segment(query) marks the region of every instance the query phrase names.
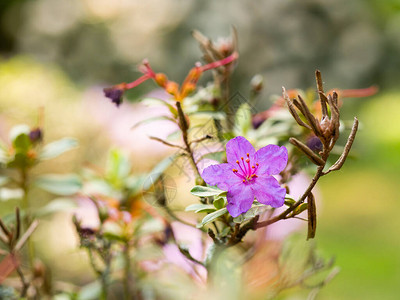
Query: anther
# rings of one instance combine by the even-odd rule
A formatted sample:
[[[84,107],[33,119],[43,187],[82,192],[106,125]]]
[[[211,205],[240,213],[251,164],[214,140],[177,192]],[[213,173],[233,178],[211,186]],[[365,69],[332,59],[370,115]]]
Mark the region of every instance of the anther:
[[[240,161],[236,160],[236,163],[239,164],[239,162]]]
[[[241,160],[244,160],[243,156],[242,158],[241,156]]]
[[[238,170],[236,169],[232,169],[233,172],[238,172]]]
[[[245,154],[248,156],[246,157],[249,157],[249,153]]]
[[[256,166],[252,166],[253,170],[255,167]]]
[[[247,182],[245,181],[247,180],[243,179],[243,183]]]
[[[249,163],[250,161],[248,157],[245,161],[247,162],[245,163]]]
[[[259,166],[258,162],[257,164],[256,162],[256,166]]]

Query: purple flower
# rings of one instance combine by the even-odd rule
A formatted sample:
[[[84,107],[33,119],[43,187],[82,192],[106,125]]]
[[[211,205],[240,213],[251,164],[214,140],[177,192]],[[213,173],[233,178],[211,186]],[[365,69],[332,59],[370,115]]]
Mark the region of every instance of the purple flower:
[[[256,152],[250,142],[243,137],[239,136],[230,140],[226,146],[227,163],[209,166],[204,171],[202,176],[206,183],[210,185],[216,185],[221,189],[227,191],[227,208],[230,214],[235,217],[249,210],[253,203],[255,197],[260,203],[274,207],[279,207],[283,205],[286,192],[285,188],[281,187],[276,179],[272,175],[277,175],[287,166],[288,154],[287,149],[283,146],[269,145],[262,148]]]

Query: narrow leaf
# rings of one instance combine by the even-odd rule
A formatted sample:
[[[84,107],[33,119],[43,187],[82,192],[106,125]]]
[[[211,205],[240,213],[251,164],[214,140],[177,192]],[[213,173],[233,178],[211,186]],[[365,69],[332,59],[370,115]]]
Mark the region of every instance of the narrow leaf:
[[[203,219],[199,225],[196,226],[199,228],[200,228],[209,223],[213,221],[227,213],[229,211],[225,208],[219,210],[209,214],[203,218]]]
[[[64,138],[50,143],[44,146],[44,147],[39,155],[39,159],[44,160],[51,159],[56,157],[78,146],[78,144],[76,140],[72,138]]]
[[[219,195],[223,193],[226,193],[226,191],[221,190],[216,187],[209,187],[197,185],[198,186],[193,187],[191,191],[190,190],[191,194],[192,194],[199,197],[203,197],[214,196]]]
[[[65,174],[61,175],[55,174],[50,174],[52,175],[47,175],[39,177],[34,183],[37,187],[54,194],[66,196],[67,195],[71,195],[77,193],[81,189],[82,185],[80,178],[74,174]]]

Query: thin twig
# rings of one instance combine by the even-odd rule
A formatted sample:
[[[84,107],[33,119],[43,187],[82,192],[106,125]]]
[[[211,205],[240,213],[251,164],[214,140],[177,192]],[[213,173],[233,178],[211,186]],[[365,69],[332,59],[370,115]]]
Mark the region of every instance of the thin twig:
[[[327,172],[323,173],[323,175],[325,175],[333,171],[339,170],[343,165],[350,151],[356,135],[358,128],[359,121],[355,117],[352,129],[345,146],[342,154],[336,162],[329,168]]]
[[[291,137],[290,139],[289,137],[289,142],[295,146],[300,150],[315,164],[319,166],[324,165],[325,163],[325,161],[316,154],[306,145],[295,138]]]
[[[14,249],[17,251],[19,251],[27,241],[30,237],[37,227],[40,221],[36,220],[34,221],[33,221],[29,227],[23,235],[16,245]]]
[[[181,146],[170,143],[169,142],[157,137],[151,136],[149,136],[150,139],[160,142],[165,145],[168,146],[178,148],[182,150],[185,150],[185,148],[181,147]]]

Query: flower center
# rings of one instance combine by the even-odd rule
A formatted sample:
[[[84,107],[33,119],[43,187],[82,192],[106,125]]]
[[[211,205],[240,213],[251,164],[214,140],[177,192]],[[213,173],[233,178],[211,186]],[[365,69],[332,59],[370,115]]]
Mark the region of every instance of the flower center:
[[[233,173],[237,176],[242,179],[243,183],[249,183],[256,179],[255,178],[259,177],[255,174],[257,170],[259,165],[258,163],[253,164],[252,165],[249,157],[249,153],[246,154],[247,158],[241,157],[241,160],[236,160],[237,166],[238,164],[239,169],[232,169]]]

